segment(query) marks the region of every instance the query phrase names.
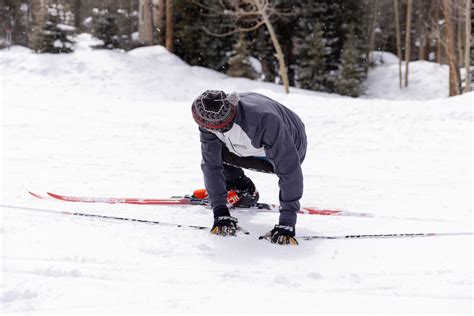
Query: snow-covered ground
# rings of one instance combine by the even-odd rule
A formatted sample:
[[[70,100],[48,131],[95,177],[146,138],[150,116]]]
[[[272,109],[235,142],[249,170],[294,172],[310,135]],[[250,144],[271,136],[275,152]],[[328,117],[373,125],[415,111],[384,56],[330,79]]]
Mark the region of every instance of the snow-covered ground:
[[[369,70],[367,81],[365,83],[365,93],[364,98],[378,98],[408,100],[421,100],[445,98],[449,97],[449,66],[426,61],[409,62],[409,70],[408,87],[399,88],[399,65],[397,56],[387,52],[375,52],[372,56],[373,60],[378,66]],[[405,65],[403,61],[402,66],[402,73],[404,83]]]
[[[79,195],[162,197],[188,193],[202,186],[198,132],[190,113],[190,105],[195,96],[209,88],[231,91],[256,91],[274,98],[300,114],[306,124],[309,143],[307,158],[304,163],[305,189],[302,204],[376,214],[380,217],[416,217],[424,220],[336,217],[299,215],[296,235],[443,232],[472,231],[472,151],[473,93],[447,99],[445,78],[426,69],[433,66],[423,62],[412,63],[413,78],[423,89],[398,92],[398,68],[389,64],[373,70],[369,76],[371,89],[365,98],[356,99],[294,89],[286,96],[281,86],[232,78],[207,69],[189,66],[161,47],[141,48],[128,53],[88,49],[90,37],[81,35],[77,52],[67,55],[37,55],[22,47],[0,51],[2,120],[2,205],[10,205],[140,218],[175,223],[209,226],[213,220],[210,211],[201,207],[165,207],[130,205],[83,204],[38,200],[28,194],[27,190],[43,193],[47,191]],[[2,273],[0,302],[2,314],[96,314],[178,312],[224,312],[431,313],[473,313],[473,286],[472,236],[390,239],[300,241],[299,247],[281,247],[256,239],[276,223],[278,214],[240,211],[233,213],[251,234],[232,238],[215,237],[205,231],[127,222],[118,222],[44,213],[1,207]],[[262,201],[278,202],[278,189],[276,176],[248,172],[258,187]],[[396,86],[375,89],[375,85],[394,78]],[[389,100],[383,98],[406,98],[407,94],[418,100]]]

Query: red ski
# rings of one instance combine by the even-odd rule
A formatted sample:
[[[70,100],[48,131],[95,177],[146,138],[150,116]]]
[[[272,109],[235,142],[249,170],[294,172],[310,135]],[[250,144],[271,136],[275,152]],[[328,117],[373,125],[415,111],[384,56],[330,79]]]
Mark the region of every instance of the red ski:
[[[92,203],[124,204],[154,205],[204,205],[203,200],[201,199],[193,199],[190,197],[180,197],[165,199],[134,198],[121,198],[93,197],[69,196],[47,192],[47,196],[40,195],[29,191],[30,194],[35,197],[41,199],[46,199],[53,198],[58,200],[71,202]]]
[[[30,194],[36,198],[43,199],[53,198],[58,200],[70,202],[91,203],[125,204],[152,205],[208,205],[207,199],[207,194],[202,192],[204,190],[195,190],[193,194],[194,195],[178,196],[165,199],[153,198],[126,198],[104,197],[95,197],[73,196],[62,195],[49,192],[47,192],[48,196],[43,196],[29,191]],[[320,209],[312,207],[303,207],[299,213],[315,215],[337,215],[345,212],[339,210]],[[280,206],[273,204],[261,203],[257,203],[256,208],[272,211],[278,211]],[[370,214],[359,213],[359,216],[370,216]]]
[[[190,204],[188,199],[183,197],[183,198],[157,199],[128,198],[119,198],[85,197],[67,196],[55,194],[50,192],[47,192],[48,195],[54,198],[59,200],[72,202],[95,203],[102,203],[117,204],[121,203],[126,204],[148,204],[152,205],[156,204],[161,205],[177,205]]]
[[[39,199],[47,199],[50,197],[48,196],[44,196],[34,193],[30,191],[28,191],[29,193],[30,194],[35,197]]]
[[[30,194],[35,197],[41,199],[53,199],[70,202],[91,203],[127,204],[144,205],[178,205],[182,206],[191,205],[209,206],[207,198],[207,193],[205,189],[194,190],[193,195],[175,196],[167,199],[153,198],[126,198],[104,197],[93,197],[71,196],[63,195],[47,192],[47,196],[34,193],[29,191]],[[436,221],[443,221],[443,220],[423,218],[414,218],[379,216],[371,213],[359,212],[350,212],[345,210],[335,209],[323,209],[315,207],[302,207],[298,213],[311,215],[334,216],[356,217],[379,218],[405,220]],[[279,212],[279,205],[275,204],[257,203],[256,205],[247,209],[257,209],[262,211]]]

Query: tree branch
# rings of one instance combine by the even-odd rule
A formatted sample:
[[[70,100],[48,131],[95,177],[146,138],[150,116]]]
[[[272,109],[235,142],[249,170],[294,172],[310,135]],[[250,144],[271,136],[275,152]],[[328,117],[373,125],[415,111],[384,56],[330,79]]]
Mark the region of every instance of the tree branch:
[[[237,33],[244,32],[249,32],[257,29],[266,22],[262,21],[259,21],[257,24],[251,27],[238,27],[228,32],[222,33],[217,33],[210,31],[207,27],[203,27],[204,30],[206,34],[217,37],[224,37],[232,35]]]

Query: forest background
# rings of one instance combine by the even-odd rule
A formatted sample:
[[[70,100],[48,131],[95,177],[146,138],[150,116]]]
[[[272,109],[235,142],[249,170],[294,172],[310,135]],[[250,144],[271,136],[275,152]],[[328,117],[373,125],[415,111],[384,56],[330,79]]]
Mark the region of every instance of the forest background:
[[[472,0],[290,0],[105,0],[0,0],[0,47],[19,45],[28,47],[39,53],[68,53],[74,51],[74,34],[90,33],[102,41],[96,48],[129,50],[143,46],[162,45],[189,64],[206,67],[234,76],[282,84],[289,93],[289,86],[356,97],[364,93],[364,81],[371,66],[383,62],[374,51],[391,52],[399,57],[399,81],[400,89],[409,85],[409,61],[424,60],[449,65],[449,96],[457,95],[471,90],[474,49],[472,42],[472,16],[474,12]]]

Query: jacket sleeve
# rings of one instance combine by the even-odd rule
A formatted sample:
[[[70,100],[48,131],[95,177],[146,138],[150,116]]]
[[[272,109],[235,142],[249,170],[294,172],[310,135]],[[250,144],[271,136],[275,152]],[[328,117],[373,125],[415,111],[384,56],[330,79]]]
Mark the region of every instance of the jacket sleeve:
[[[226,205],[227,192],[223,173],[222,158],[222,149],[223,143],[212,133],[200,128],[200,135],[202,159],[201,166],[202,171],[203,171],[205,186],[209,196],[209,199],[213,208],[220,206]]]
[[[281,118],[277,116],[272,115],[264,118],[264,131],[261,142],[264,147],[267,156],[273,164],[275,173],[279,178],[279,186],[280,190],[279,197],[281,207],[280,212],[280,224],[285,225],[296,225],[296,215],[300,208],[299,200],[301,199],[303,192],[303,177],[299,155],[296,147],[290,133],[286,128]]]

